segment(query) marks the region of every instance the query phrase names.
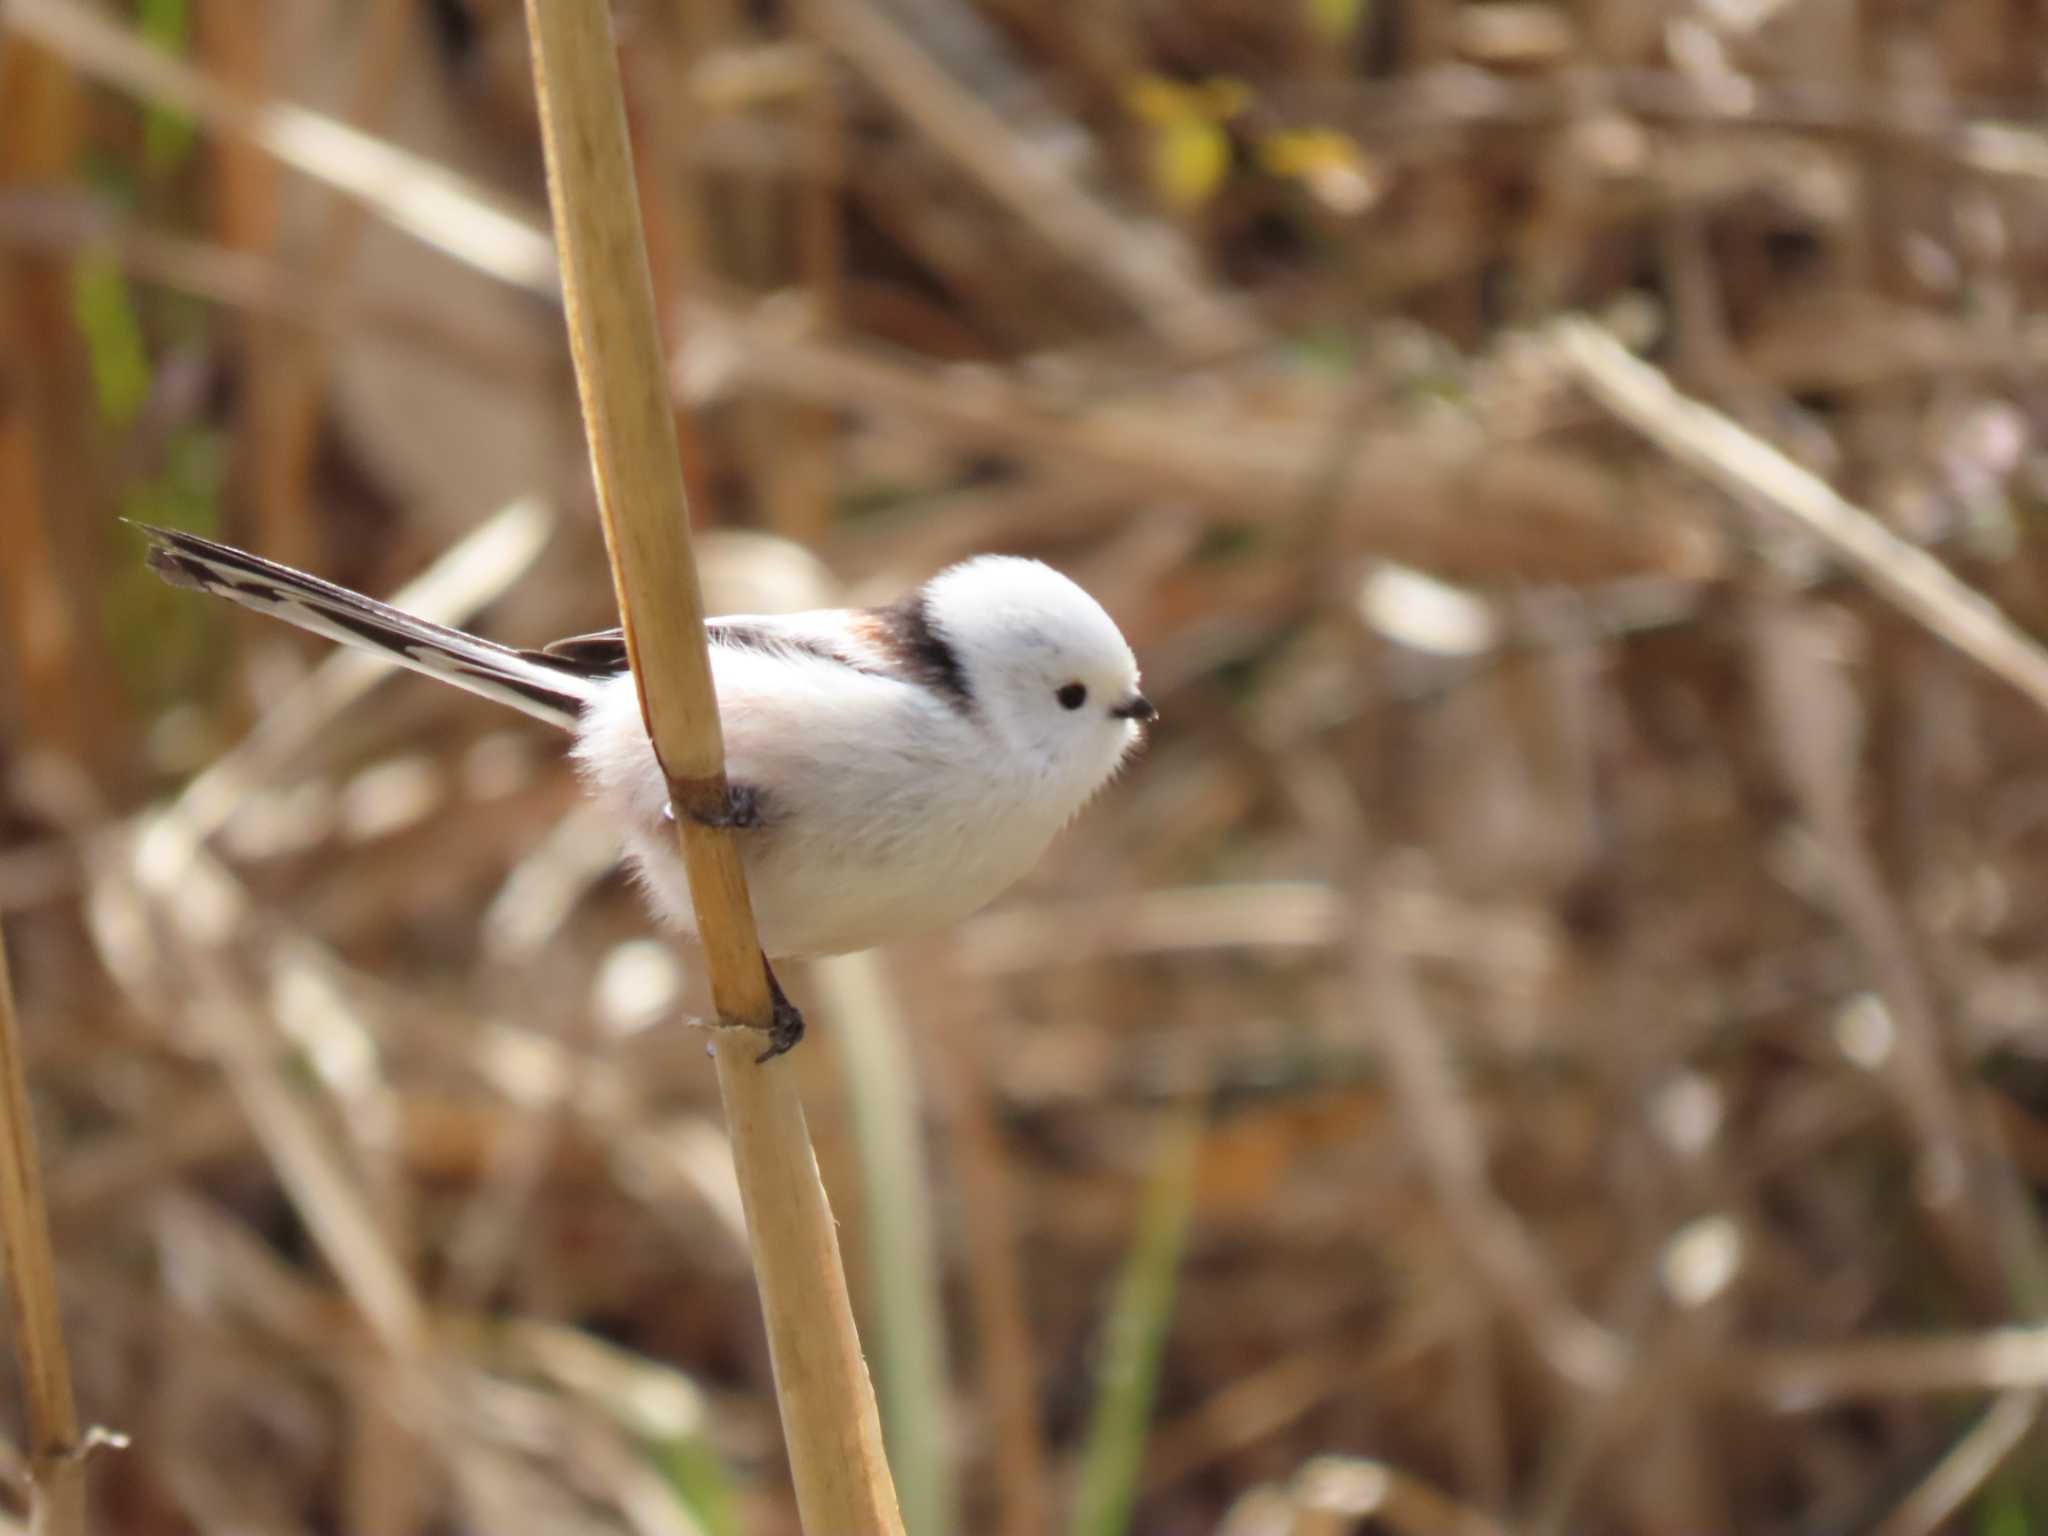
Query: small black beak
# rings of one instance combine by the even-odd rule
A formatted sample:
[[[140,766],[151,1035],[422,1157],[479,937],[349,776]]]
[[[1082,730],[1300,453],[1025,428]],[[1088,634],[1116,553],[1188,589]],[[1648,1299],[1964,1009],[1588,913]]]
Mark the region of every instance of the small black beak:
[[[1109,712],[1112,717],[1125,720],[1148,722],[1156,718],[1157,711],[1151,702],[1142,695],[1134,695],[1131,699],[1113,708]]]

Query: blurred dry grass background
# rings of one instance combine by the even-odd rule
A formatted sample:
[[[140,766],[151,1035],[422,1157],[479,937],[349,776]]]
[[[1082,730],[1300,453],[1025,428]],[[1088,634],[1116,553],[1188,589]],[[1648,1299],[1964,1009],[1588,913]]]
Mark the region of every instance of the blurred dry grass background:
[[[2048,630],[2040,296],[2048,280],[2047,14],[2031,0],[786,0],[638,0],[615,9],[713,611],[887,596],[973,549],[1040,554],[1085,582],[1125,624],[1165,716],[1143,757],[1021,890],[954,934],[791,978],[817,1028],[798,1055],[913,1532],[1985,1533],[2048,1528],[2048,1278],[2036,1185],[2048,1179],[2048,723],[2023,686],[2040,653],[2007,635],[2010,684],[1951,646],[1982,619],[1951,591],[1918,608],[1891,584],[1922,548],[2031,633]],[[153,584],[119,515],[197,528],[522,643],[611,621],[549,251],[520,8],[509,0],[12,0],[0,13],[0,880],[83,1418],[133,1437],[90,1463],[98,1528],[125,1532],[792,1531],[761,1333],[691,987],[647,925],[544,732]],[[1614,373],[1610,334],[1733,423],[1704,462],[1659,432],[1660,381]],[[1866,562],[1812,537],[1762,441],[1837,487]]]

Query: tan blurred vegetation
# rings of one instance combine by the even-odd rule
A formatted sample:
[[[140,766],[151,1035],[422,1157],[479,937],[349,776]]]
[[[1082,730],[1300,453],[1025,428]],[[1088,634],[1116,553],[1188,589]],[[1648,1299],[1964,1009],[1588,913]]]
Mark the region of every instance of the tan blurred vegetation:
[[[975,549],[1039,554],[1083,580],[1125,625],[1164,716],[1143,756],[1023,888],[953,934],[790,977],[815,1026],[797,1054],[913,1533],[1982,1533],[2048,1529],[2048,1276],[2036,1182],[2048,1179],[2048,688],[2041,326],[2048,262],[2047,15],[2035,0],[783,0],[635,0],[615,16],[712,610],[883,598]],[[510,0],[9,0],[0,23],[0,882],[81,1418],[133,1437],[88,1462],[96,1529],[126,1532],[784,1532],[796,1526],[692,977],[656,942],[546,732],[410,677],[384,677],[148,578],[120,516],[199,529],[522,644],[609,623],[611,602],[557,302],[521,12]],[[6,1518],[23,1529],[25,1429],[9,1393]]]

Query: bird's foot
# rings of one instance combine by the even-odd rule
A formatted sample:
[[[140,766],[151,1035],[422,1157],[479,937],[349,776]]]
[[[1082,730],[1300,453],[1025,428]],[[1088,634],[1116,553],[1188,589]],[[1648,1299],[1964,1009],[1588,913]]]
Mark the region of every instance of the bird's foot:
[[[756,1059],[756,1064],[763,1064],[790,1051],[803,1039],[806,1027],[803,1015],[786,997],[781,995],[778,988],[774,1001],[767,1047]]]
[[[806,1035],[806,1022],[801,1012],[785,994],[772,968],[763,956],[763,964],[771,1000],[770,1020],[765,1031],[753,1023],[722,1014],[716,1022],[727,1030],[744,1030],[757,1036],[765,1033],[769,1045],[756,1058],[756,1065],[764,1064],[792,1050]]]
[[[706,827],[731,830],[749,830],[763,826],[765,819],[760,791],[753,786],[744,784],[728,784],[725,807],[722,811],[709,814],[692,813],[691,819],[697,824]],[[662,813],[664,822],[673,823],[676,818],[673,802],[664,802]]]

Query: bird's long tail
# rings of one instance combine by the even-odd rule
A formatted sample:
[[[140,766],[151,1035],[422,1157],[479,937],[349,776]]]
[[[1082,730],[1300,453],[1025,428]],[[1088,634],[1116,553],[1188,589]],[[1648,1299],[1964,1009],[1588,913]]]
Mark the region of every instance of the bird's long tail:
[[[565,730],[575,730],[581,710],[597,690],[598,678],[588,670],[531,652],[507,647],[422,619],[310,575],[221,543],[179,531],[137,524],[150,541],[148,564],[171,584],[207,592],[519,710]]]

